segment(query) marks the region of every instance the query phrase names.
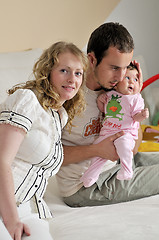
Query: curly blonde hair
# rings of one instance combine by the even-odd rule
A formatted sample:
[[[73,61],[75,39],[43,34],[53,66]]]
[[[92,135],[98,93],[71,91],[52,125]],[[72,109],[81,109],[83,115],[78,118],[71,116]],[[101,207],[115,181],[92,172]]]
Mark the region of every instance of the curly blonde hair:
[[[35,64],[33,70],[34,80],[27,81],[26,83],[16,85],[12,88],[8,90],[8,94],[12,94],[18,89],[29,89],[33,91],[37,97],[42,107],[46,110],[50,109],[48,108],[58,109],[62,106],[59,103],[59,95],[54,88],[54,87],[50,82],[50,74],[52,70],[53,66],[59,62],[58,55],[61,53],[69,52],[78,57],[82,65],[84,73],[83,76],[83,81],[81,86],[79,90],[75,96],[71,99],[66,101],[63,105],[66,110],[68,114],[68,121],[67,126],[71,131],[72,125],[72,121],[75,116],[80,114],[85,108],[85,102],[84,98],[83,85],[87,68],[87,58],[83,52],[76,46],[72,43],[68,43],[62,41],[55,43],[45,50]]]

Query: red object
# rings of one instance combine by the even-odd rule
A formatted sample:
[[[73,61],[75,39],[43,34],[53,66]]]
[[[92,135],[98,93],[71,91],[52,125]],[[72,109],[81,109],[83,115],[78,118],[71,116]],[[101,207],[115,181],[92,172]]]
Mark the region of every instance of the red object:
[[[143,81],[143,86],[141,90],[142,92],[142,90],[153,82],[159,79],[159,74],[157,74],[148,79],[144,82]]]

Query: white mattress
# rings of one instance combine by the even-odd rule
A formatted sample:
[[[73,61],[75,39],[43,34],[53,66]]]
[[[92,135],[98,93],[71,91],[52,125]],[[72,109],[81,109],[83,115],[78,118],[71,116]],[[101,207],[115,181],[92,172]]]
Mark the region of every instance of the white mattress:
[[[50,208],[54,215],[54,218],[52,222],[52,234],[55,240],[118,240],[159,240],[159,195],[154,196],[130,202],[111,205],[79,208],[71,208],[64,204],[58,193],[55,178],[50,181],[48,188],[45,199],[48,203]]]
[[[54,240],[122,240],[159,240],[159,195],[154,196],[134,201],[123,203],[111,205],[79,208],[71,208],[64,204],[58,193],[55,177],[53,177],[48,186],[45,198],[54,216],[53,220],[51,223],[51,233]],[[1,221],[0,222],[0,240],[11,240]]]

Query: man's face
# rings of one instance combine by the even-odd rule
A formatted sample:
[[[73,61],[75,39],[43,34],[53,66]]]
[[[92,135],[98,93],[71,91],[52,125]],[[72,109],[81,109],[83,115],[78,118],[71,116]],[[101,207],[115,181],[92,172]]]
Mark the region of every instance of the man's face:
[[[127,67],[130,63],[132,59],[133,54],[133,50],[131,53],[122,53],[115,47],[109,47],[109,48],[106,55],[99,64],[99,65],[94,68],[94,75],[96,83],[96,89],[100,88],[101,87],[108,89],[112,89],[118,82],[123,80],[124,77],[127,69]]]

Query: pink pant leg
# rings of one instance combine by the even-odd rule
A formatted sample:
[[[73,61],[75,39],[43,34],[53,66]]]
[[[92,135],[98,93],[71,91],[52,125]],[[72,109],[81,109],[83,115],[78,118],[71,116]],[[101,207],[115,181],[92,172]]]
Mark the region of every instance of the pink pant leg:
[[[95,158],[91,165],[90,166],[85,172],[81,178],[80,180],[82,181],[85,187],[89,187],[94,184],[97,180],[99,176],[99,175],[101,172],[102,168],[104,165],[106,161],[105,159],[99,158]]]
[[[101,172],[102,168],[107,160],[105,159],[103,159],[98,157],[94,157],[96,158],[92,158],[92,162],[90,166],[85,172],[81,178],[80,180],[82,181],[85,187],[89,187],[94,184],[97,180]],[[105,136],[99,136],[93,144],[96,144],[100,142],[106,138]]]
[[[116,149],[117,152],[119,156],[121,165],[121,169],[118,171],[117,175],[117,179],[122,180],[129,180],[132,178],[133,174],[132,166],[133,152],[132,152],[135,145],[135,141],[130,133],[125,133],[123,136],[115,140],[114,142]]]
[[[121,164],[121,168],[117,174],[117,179],[122,180],[128,180],[132,178],[133,174],[132,166],[133,152],[132,152],[135,145],[135,141],[130,133],[125,133],[123,136],[115,140],[114,143],[115,147],[120,159]],[[92,163],[91,165],[86,171],[81,178],[81,180],[83,183],[85,187],[89,187],[94,184],[97,180],[101,172],[102,168],[107,160],[97,157],[92,159]],[[105,139],[105,136],[99,136],[99,137],[94,143],[94,144],[98,143],[104,139]],[[108,138],[108,133],[107,136]]]

